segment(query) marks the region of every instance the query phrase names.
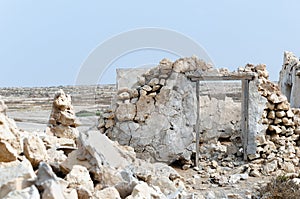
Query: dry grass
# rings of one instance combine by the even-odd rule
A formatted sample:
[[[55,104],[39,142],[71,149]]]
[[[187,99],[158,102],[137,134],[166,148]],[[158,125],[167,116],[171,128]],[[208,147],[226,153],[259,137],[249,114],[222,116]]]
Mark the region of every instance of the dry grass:
[[[260,197],[264,199],[300,199],[300,185],[295,184],[295,183],[291,178],[284,176],[279,176],[275,178],[274,178],[264,187],[259,191],[260,193]]]

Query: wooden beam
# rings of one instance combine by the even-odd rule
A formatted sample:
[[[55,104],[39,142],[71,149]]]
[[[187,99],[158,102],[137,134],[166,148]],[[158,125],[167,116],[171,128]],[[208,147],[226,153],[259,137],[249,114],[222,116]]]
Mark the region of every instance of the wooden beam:
[[[248,136],[248,131],[249,127],[248,126],[249,108],[249,80],[242,80],[242,113],[241,124],[242,134],[243,146],[244,160],[245,160],[249,159],[247,157]]]
[[[196,81],[196,89],[197,105],[197,115],[195,131],[196,131],[196,149],[195,166],[198,167],[199,167],[199,156],[200,150],[199,152],[200,136],[199,128],[200,126],[200,100],[199,85],[199,81]]]
[[[186,74],[187,77],[191,79],[191,81],[213,81],[232,80],[251,80],[255,77],[255,73],[251,72],[247,73],[243,72],[244,73],[237,73],[219,74],[215,74],[215,75],[204,72],[203,72],[196,71],[191,73],[191,72]]]

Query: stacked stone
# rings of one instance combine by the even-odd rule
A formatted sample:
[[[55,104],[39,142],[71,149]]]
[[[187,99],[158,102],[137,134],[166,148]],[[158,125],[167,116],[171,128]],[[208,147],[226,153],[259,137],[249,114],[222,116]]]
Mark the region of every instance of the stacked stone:
[[[259,169],[263,174],[267,175],[280,169],[286,172],[297,172],[296,168],[299,164],[300,152],[297,143],[299,139],[299,118],[294,114],[300,111],[291,108],[287,98],[281,92],[279,86],[268,80],[268,73],[265,65],[259,65],[254,67],[253,65],[247,65],[244,70],[256,72],[258,75],[258,90],[267,101],[262,117],[261,123],[266,126],[266,131],[265,135],[257,136],[257,154],[248,157],[254,163],[265,166],[259,167],[256,165],[252,165],[252,172],[256,174]]]
[[[98,127],[97,125],[98,130],[102,133],[109,132],[109,128],[110,129],[114,126],[115,122],[115,112],[114,114],[113,110],[109,109],[108,110],[104,110],[103,114],[100,115],[98,122]]]
[[[62,89],[60,89],[55,95],[53,103],[52,110],[49,121],[48,125],[47,132],[56,136],[60,138],[65,138],[74,139],[78,137],[79,133],[76,127],[80,124],[78,122],[72,105],[71,96],[67,94],[66,95]]]
[[[196,106],[195,83],[189,80],[186,73],[197,70],[204,71],[211,69],[211,66],[200,60],[195,57],[190,58],[183,58],[173,62],[164,58],[158,66],[151,69],[137,77],[136,83],[130,88],[123,87],[118,90],[116,98],[111,111],[105,112],[99,120],[99,124],[98,128],[112,139],[117,140],[120,144],[127,145],[134,147],[140,157],[149,158],[152,160],[170,163],[180,158],[190,161],[192,150],[191,150],[194,138],[193,134],[196,121],[196,113],[195,108]],[[179,139],[178,143],[172,144],[174,139]]]

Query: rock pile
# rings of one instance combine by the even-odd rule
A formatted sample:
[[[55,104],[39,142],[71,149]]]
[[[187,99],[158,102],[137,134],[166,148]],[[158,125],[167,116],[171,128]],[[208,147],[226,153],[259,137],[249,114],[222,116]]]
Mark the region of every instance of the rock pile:
[[[68,199],[81,198],[126,198],[130,199],[147,198],[186,198],[193,197],[186,190],[182,177],[172,168],[164,164],[160,163],[152,164],[136,158],[136,154],[131,147],[121,146],[117,143],[110,140],[98,131],[89,131],[85,133],[80,133],[76,139],[76,144],[73,136],[63,134],[31,133],[18,130],[13,120],[9,119],[5,114],[6,107],[3,102],[0,102],[0,181],[0,198],[10,199],[15,198],[49,199],[56,198],[64,198]],[[61,91],[59,91],[54,100],[54,110],[51,115],[51,119],[57,119],[64,124],[70,124],[77,120],[72,115],[72,107],[70,98]]]
[[[76,127],[80,124],[79,123],[76,119],[75,113],[71,102],[71,96],[67,94],[65,94],[63,90],[61,90],[55,94],[55,97],[53,103],[52,112],[50,116],[49,123],[49,127],[47,130],[54,135],[61,138],[67,138],[74,139],[78,137],[79,133]]]
[[[291,173],[298,172],[299,160],[300,156],[299,146],[297,143],[299,140],[299,120],[295,113],[299,115],[299,110],[291,108],[286,96],[283,95],[277,85],[268,80],[268,73],[265,65],[259,65],[255,66],[251,65],[247,65],[244,70],[251,71],[258,74],[258,90],[267,102],[262,115],[260,123],[264,125],[266,130],[265,130],[264,134],[261,134],[256,137],[256,143],[257,145],[256,154],[248,157],[252,161],[250,162],[258,165],[253,166],[253,173],[257,173],[257,170],[266,175],[268,175],[280,169],[286,172]]]

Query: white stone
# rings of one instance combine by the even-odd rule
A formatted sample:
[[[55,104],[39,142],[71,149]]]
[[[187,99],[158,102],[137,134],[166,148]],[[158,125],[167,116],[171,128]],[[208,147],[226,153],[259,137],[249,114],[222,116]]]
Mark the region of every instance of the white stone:
[[[69,187],[74,188],[81,187],[81,186],[92,192],[94,191],[94,186],[88,171],[87,168],[84,167],[79,165],[74,165],[72,169],[68,175],[66,177],[66,181],[68,181],[69,185]]]
[[[97,199],[106,199],[104,198],[111,199],[121,199],[121,198],[116,188],[112,187],[107,187],[109,188],[106,188],[100,191],[96,191],[94,194],[94,198]]]
[[[125,198],[128,199],[135,199],[148,198],[146,199],[154,198],[167,199],[167,197],[162,193],[158,187],[146,185],[148,184],[144,182],[140,182],[139,184],[135,186],[133,190],[131,195]]]
[[[35,180],[36,176],[32,167],[29,161],[25,158],[23,158],[25,159],[21,162],[17,160],[17,161],[6,163],[0,163],[0,198],[2,198],[12,191],[19,191],[23,189],[32,185],[34,180]]]
[[[37,167],[40,162],[45,161],[48,159],[48,156],[46,148],[42,140],[37,136],[29,136],[24,139],[24,154],[29,161],[30,161],[33,166],[33,167]]]
[[[4,199],[40,199],[40,195],[38,189],[33,185],[31,186],[21,190],[16,190],[12,191],[3,198]]]
[[[133,104],[127,103],[129,104],[123,103],[121,104],[119,104],[118,108],[116,110],[116,117],[120,122],[133,120],[136,115],[136,106]]]

